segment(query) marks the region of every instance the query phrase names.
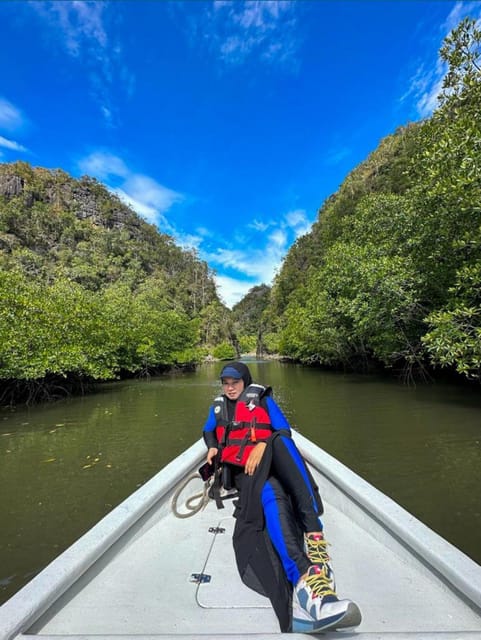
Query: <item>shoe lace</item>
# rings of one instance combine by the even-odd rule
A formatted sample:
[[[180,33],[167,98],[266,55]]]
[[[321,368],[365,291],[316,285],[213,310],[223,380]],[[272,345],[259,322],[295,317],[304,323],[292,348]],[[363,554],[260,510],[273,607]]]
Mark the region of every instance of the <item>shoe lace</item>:
[[[318,539],[314,538],[310,536],[306,536],[306,549],[309,560],[315,564],[327,565],[329,567],[330,557],[327,550],[328,543],[322,536]]]
[[[312,592],[313,597],[325,598],[327,596],[334,596],[337,598],[336,592],[332,590],[330,582],[324,570],[318,567],[317,566],[315,571],[312,570],[305,578],[305,582]]]

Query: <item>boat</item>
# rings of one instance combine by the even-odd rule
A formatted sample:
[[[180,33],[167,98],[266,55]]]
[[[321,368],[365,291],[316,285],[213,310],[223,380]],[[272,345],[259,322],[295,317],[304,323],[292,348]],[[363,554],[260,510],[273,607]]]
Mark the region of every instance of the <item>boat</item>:
[[[167,638],[228,640],[284,637],[269,600],[245,586],[238,577],[231,540],[234,524],[232,500],[223,500],[224,508],[219,510],[213,500],[204,500],[206,486],[196,471],[205,459],[205,445],[200,439],[120,504],[0,607],[0,639],[5,640],[158,640]],[[317,637],[368,640],[481,640],[481,567],[389,498],[296,431],[292,436],[309,465],[325,504],[324,522],[340,597],[354,599],[363,613],[362,623],[355,629],[329,632]],[[306,638],[306,634],[291,633],[291,638]]]

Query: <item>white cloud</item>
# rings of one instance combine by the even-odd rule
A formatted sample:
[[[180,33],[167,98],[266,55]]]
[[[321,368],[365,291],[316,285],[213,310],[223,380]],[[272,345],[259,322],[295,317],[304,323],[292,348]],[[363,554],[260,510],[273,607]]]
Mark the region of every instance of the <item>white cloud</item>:
[[[444,78],[446,71],[445,66],[439,63],[434,72],[425,72],[423,67],[420,71],[417,84],[419,88],[417,95],[416,107],[418,113],[421,118],[429,117],[434,111],[438,105],[438,98],[442,90]]]
[[[134,84],[132,75],[122,61],[122,50],[107,29],[108,22],[107,17],[112,8],[110,2],[87,0],[58,1],[51,0],[42,2],[30,2],[29,5],[50,29],[53,37],[68,55],[78,61],[82,66],[90,81],[91,93],[108,125],[114,125],[116,119],[115,110],[110,95],[111,86],[125,87],[126,92],[130,93]]]
[[[251,56],[268,63],[297,65],[296,56],[300,41],[296,15],[301,6],[293,0],[247,0],[236,2],[217,0],[212,3],[210,10],[205,11],[199,19],[199,23],[192,24],[187,13],[185,17],[197,46],[200,41],[227,64],[240,65]],[[179,15],[183,12],[182,4],[178,3],[176,8]]]
[[[0,136],[0,146],[8,149],[11,150],[23,152],[27,151],[27,149],[22,145],[14,141],[8,139],[2,136]]]
[[[172,205],[183,200],[184,195],[166,187],[151,177],[132,171],[121,158],[109,152],[100,151],[93,153],[78,163],[81,171],[104,182],[109,189],[150,223],[156,224],[165,232],[174,234],[174,230],[167,221],[163,214],[172,207]]]
[[[197,232],[201,237],[206,238],[212,237],[214,236],[213,232],[209,229],[205,227],[197,227]]]
[[[301,236],[304,235],[310,231],[312,227],[312,222],[308,220],[305,210],[298,209],[287,213],[285,216],[285,220],[288,227],[292,229],[294,233],[296,239]]]
[[[179,202],[184,199],[183,195],[172,190],[164,186],[153,179],[145,175],[130,173],[123,184],[124,191],[129,194],[132,198],[157,211],[162,213],[170,209],[173,204]]]
[[[256,285],[256,283],[224,276],[216,275],[215,280],[218,288],[220,299],[230,308],[231,308],[244,297],[251,288]]]
[[[175,232],[175,237],[177,242],[182,248],[187,249],[193,249],[198,250],[203,240],[203,236],[187,233],[183,233]]]
[[[481,15],[481,10],[479,2],[457,2],[449,14],[441,29],[441,36],[433,40],[432,50],[429,59],[420,62],[410,82],[408,90],[401,99],[402,102],[408,98],[413,98],[418,116],[425,118],[430,116],[438,105],[438,98],[442,90],[443,83],[448,67],[438,58],[438,52],[444,39],[457,25],[464,17],[470,16],[479,22]]]
[[[453,29],[454,29],[463,18],[470,16],[479,21],[481,14],[479,2],[466,2],[457,2],[449,14],[443,27],[446,35]]]
[[[248,247],[241,249],[232,249],[221,247],[212,252],[201,251],[201,255],[209,264],[216,265],[225,271],[239,273],[239,281],[243,282],[246,278],[250,279],[250,287],[264,283],[271,283],[289,246],[290,235],[286,228],[275,228],[268,237],[261,233],[252,244],[256,248]]]
[[[229,307],[240,300],[251,287],[264,283],[270,285],[279,269],[286,254],[293,242],[300,236],[310,231],[312,225],[304,209],[295,209],[288,212],[275,220],[255,221],[248,224],[246,228],[250,230],[250,234],[237,229],[235,235],[246,237],[250,235],[250,241],[239,244],[245,248],[218,247],[213,251],[202,250],[202,245],[199,246],[201,258],[223,273],[216,276],[221,296]],[[267,229],[271,230],[269,234],[264,233]]]
[[[1,130],[11,133],[16,132],[24,128],[27,123],[21,111],[11,103],[4,98],[0,98],[0,130]],[[10,138],[0,135],[0,147],[13,151],[23,153],[29,150],[19,142]],[[2,152],[0,156],[2,158],[6,155]]]
[[[48,2],[36,3],[35,9],[47,20],[57,28],[63,39],[65,48],[72,56],[79,57],[85,48],[95,47],[99,50],[103,50],[107,47],[108,39],[103,23],[103,15],[105,8],[105,3],[92,1],[74,0],[75,1],[58,2],[52,1]]]
[[[129,175],[129,171],[123,160],[113,154],[103,151],[99,151],[91,154],[79,162],[80,169],[87,174],[92,175],[102,180],[114,176],[126,177]]]
[[[254,219],[253,222],[252,222],[248,224],[248,228],[255,229],[253,230],[264,232],[269,228],[270,224],[264,221],[259,221],[261,220]]]
[[[277,229],[269,235],[269,240],[271,244],[275,247],[282,249],[286,246],[287,238],[286,232],[282,229]]]
[[[252,287],[263,283],[270,284],[276,274],[286,250],[286,245],[281,243],[285,240],[282,232],[276,232],[267,239],[266,247],[258,249],[232,250],[220,248],[214,253],[207,254],[201,251],[200,256],[211,265],[220,267],[224,273],[216,276],[221,296],[229,307],[239,301],[247,292]],[[238,277],[225,275],[232,272],[239,273]]]
[[[25,121],[21,111],[10,102],[0,97],[0,128],[7,131],[15,131],[19,129],[24,125]]]
[[[118,187],[109,189],[118,196],[120,200],[132,208],[137,213],[151,224],[159,223],[161,217],[159,212],[153,207],[133,197],[121,188]]]

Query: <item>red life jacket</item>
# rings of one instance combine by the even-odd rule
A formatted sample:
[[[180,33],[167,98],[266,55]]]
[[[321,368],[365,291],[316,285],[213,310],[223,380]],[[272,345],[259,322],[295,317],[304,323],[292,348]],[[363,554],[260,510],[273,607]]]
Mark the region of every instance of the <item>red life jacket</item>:
[[[227,416],[227,410],[225,396],[220,396],[214,399],[214,413],[217,421],[216,434],[221,454],[221,461],[240,466],[244,466],[250,453],[258,442],[265,442],[272,434],[272,428],[268,412],[261,405],[261,399],[271,393],[271,388],[256,384],[250,384],[242,393],[236,403],[234,419],[229,423]]]

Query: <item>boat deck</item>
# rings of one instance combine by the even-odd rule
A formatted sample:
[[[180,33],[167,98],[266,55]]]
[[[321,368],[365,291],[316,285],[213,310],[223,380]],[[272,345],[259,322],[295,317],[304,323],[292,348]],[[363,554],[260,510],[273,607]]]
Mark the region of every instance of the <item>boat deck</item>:
[[[171,511],[171,491],[131,526],[112,544],[86,569],[78,568],[79,575],[59,598],[50,597],[44,604],[44,613],[16,638],[43,640],[68,638],[106,640],[130,637],[138,640],[170,637],[197,638],[259,638],[280,636],[278,622],[268,600],[244,586],[237,574],[231,540],[234,523],[231,500],[225,501],[225,510],[218,510],[212,500],[203,511],[182,520]],[[324,520],[339,596],[354,599],[362,609],[363,621],[357,629],[322,634],[326,638],[390,639],[394,640],[443,639],[459,640],[481,638],[481,607],[461,593],[418,551],[407,545],[401,530],[394,532],[327,476],[313,468],[325,505]],[[406,537],[424,535],[426,527],[401,510],[414,521],[407,524]],[[102,522],[87,535],[87,551],[102,540]],[[203,487],[199,480],[191,482],[181,496],[179,504]],[[124,503],[124,515],[117,507],[115,518],[130,517],[136,506],[129,499]],[[480,584],[474,585],[475,599],[481,591],[481,567],[467,565]],[[140,489],[147,493],[156,491],[155,478]],[[211,576],[201,583],[193,582],[193,573]],[[439,538],[434,534],[426,541],[434,547]],[[292,638],[306,638],[305,634],[291,634]],[[464,557],[456,573],[463,570]],[[64,554],[58,560],[69,563]],[[420,533],[411,528],[420,525]]]

